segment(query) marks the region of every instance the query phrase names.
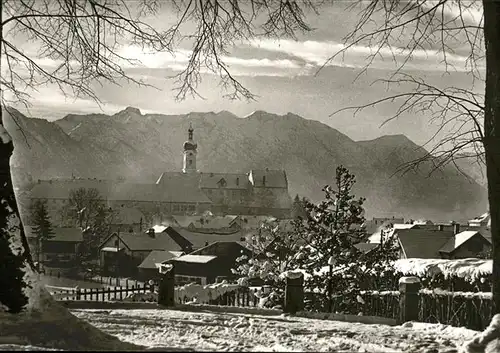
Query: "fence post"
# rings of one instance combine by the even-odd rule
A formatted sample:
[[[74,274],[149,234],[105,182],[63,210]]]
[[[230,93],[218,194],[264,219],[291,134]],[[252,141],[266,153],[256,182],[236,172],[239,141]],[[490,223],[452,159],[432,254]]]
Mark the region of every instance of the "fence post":
[[[158,304],[166,306],[170,306],[170,307],[175,305],[175,273],[173,265],[168,265],[166,266],[162,266],[159,270],[161,274],[160,284],[158,290]]]
[[[298,311],[304,310],[304,275],[300,272],[291,272],[289,271],[286,275],[286,283],[284,303],[283,312],[288,313],[294,314]]]
[[[413,277],[403,277],[399,279],[399,289],[400,293],[399,302],[399,307],[400,311],[399,316],[399,324],[410,321],[417,321],[419,312],[419,291],[421,287],[420,278],[411,276]]]

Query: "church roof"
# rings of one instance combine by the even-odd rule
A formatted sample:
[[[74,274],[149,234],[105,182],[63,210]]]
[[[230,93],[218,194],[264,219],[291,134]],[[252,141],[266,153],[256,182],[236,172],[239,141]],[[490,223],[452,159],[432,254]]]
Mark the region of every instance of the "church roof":
[[[36,184],[30,192],[31,198],[52,199],[68,199],[70,194],[71,190],[81,188],[96,188],[103,199],[112,200],[123,200],[184,203],[211,203],[210,199],[199,189],[199,180],[177,172],[183,177],[166,178],[159,184],[142,184],[116,181],[108,180],[104,181],[91,179],[77,180],[54,180],[50,182],[41,182]]]
[[[288,184],[286,174],[284,170],[275,170],[267,169],[261,170],[253,169],[250,173],[250,179],[254,187],[284,188],[287,188]],[[265,176],[265,182],[263,181]]]
[[[183,181],[180,177],[174,179],[170,179],[160,184],[122,184],[119,189],[118,187],[109,198],[111,200],[125,200],[148,201],[165,202],[188,203],[211,203],[210,199],[200,190],[196,182],[192,182],[188,179]]]
[[[112,183],[117,181],[92,179],[56,179],[54,180],[41,180],[33,186],[29,193],[31,198],[48,199],[68,199],[71,190],[80,188],[84,188],[88,189],[93,188],[97,189],[103,198],[106,198],[109,192]]]
[[[248,176],[243,173],[235,174],[237,173],[200,173],[200,187],[202,188],[209,189],[213,188],[214,189],[222,187],[228,189],[247,189],[248,185]]]

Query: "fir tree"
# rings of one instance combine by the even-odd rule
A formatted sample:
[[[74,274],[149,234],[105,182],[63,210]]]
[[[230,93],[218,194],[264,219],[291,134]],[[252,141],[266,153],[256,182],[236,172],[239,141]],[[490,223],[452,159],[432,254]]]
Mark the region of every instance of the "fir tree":
[[[92,256],[96,255],[101,241],[111,234],[111,225],[116,216],[116,212],[111,209],[104,206],[105,205],[100,205],[97,209],[93,218],[89,220],[89,224],[86,230],[85,230],[88,235],[85,239],[84,247],[86,254]]]
[[[36,244],[36,257],[39,267],[40,265],[40,259],[43,252],[43,243],[48,240],[54,237],[54,233],[48,212],[47,207],[46,201],[42,200],[38,200],[33,203],[32,211],[33,233],[35,234]]]
[[[339,166],[336,170],[335,183],[333,187],[327,185],[323,190],[325,194],[325,200],[317,204],[306,201],[307,220],[304,232],[308,235],[307,244],[301,248],[302,255],[298,257],[300,268],[304,269],[309,275],[306,284],[306,289],[318,291],[323,294],[323,299],[330,309],[332,293],[343,293],[343,305],[348,307],[351,302],[356,299],[360,290],[370,285],[369,277],[373,275],[373,271],[383,271],[387,266],[389,260],[394,258],[393,253],[387,254],[393,243],[389,242],[383,246],[385,247],[366,254],[358,250],[354,245],[366,241],[368,237],[363,224],[365,220],[363,205],[365,198],[356,198],[351,193],[356,179],[344,166]]]

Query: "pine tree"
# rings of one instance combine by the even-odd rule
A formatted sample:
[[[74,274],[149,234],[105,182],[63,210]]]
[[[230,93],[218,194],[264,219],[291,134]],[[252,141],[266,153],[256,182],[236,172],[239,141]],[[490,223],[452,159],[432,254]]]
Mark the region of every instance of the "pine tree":
[[[114,211],[110,208],[105,207],[104,205],[100,205],[96,211],[94,217],[89,220],[90,224],[87,230],[89,236],[86,240],[85,244],[86,254],[92,256],[96,255],[99,246],[101,241],[111,234],[111,226],[112,222],[116,215]]]
[[[40,265],[40,259],[43,252],[43,243],[48,240],[54,237],[54,233],[48,212],[47,205],[45,200],[38,200],[33,203],[32,211],[33,233],[35,234],[36,242],[36,256],[38,264],[38,268]]]
[[[317,204],[306,201],[307,218],[304,232],[308,235],[307,244],[300,250],[304,253],[299,257],[299,266],[309,274],[306,286],[309,290],[319,290],[323,295],[323,299],[330,307],[333,292],[342,292],[344,304],[348,306],[357,296],[361,288],[369,285],[368,278],[375,268],[382,270],[393,256],[386,253],[390,245],[365,255],[354,246],[358,243],[364,242],[368,237],[363,225],[364,221],[363,198],[356,199],[351,193],[355,182],[355,177],[344,166],[339,166],[336,170],[335,183],[333,187],[327,185],[323,190],[325,194],[325,200]]]

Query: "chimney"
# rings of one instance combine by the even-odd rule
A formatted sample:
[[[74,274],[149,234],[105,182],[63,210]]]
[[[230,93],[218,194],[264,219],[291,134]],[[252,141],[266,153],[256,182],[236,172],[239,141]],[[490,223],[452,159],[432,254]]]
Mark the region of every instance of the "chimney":
[[[438,230],[441,231],[445,230],[444,229],[444,225],[443,224],[439,224],[438,226]]]
[[[149,237],[154,238],[155,238],[155,232],[154,228],[150,228],[148,231],[148,233]]]
[[[460,225],[459,223],[455,223],[454,225],[453,223],[453,227],[454,233],[455,235],[459,233],[460,233]]]

